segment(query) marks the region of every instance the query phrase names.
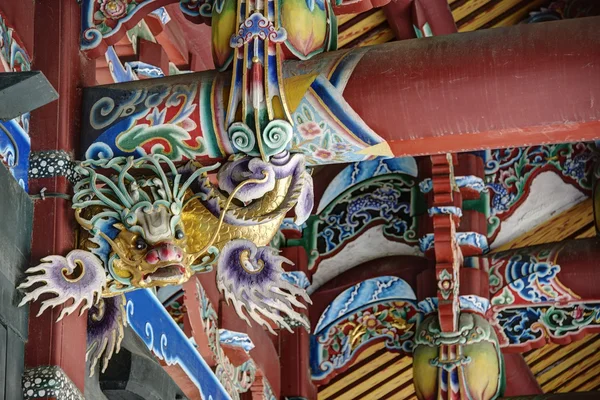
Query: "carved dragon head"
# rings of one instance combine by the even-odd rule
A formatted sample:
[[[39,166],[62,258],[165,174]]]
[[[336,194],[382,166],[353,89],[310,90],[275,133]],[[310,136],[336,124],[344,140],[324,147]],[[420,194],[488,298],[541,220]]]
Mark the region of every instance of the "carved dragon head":
[[[86,161],[77,168],[83,179],[76,185],[73,203],[78,221],[91,235],[90,241],[98,246],[92,251],[103,259],[113,283],[109,282],[109,290],[114,291],[126,287],[148,287],[180,284],[186,281],[195,273],[207,269],[207,263],[193,264],[198,258],[209,253],[210,247],[192,249],[186,234],[186,226],[182,217],[187,204],[192,199],[188,189],[199,178],[209,181],[206,175],[208,168],[200,168],[187,175],[179,174],[173,163],[165,156],[155,155],[136,159],[119,157],[108,160]]]

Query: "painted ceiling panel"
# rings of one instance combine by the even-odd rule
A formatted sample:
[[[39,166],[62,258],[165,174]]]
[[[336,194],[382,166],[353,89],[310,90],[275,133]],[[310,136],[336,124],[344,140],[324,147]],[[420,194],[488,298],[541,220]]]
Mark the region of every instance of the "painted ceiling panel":
[[[326,385],[319,387],[319,400],[347,399],[380,400],[409,400],[416,399],[413,382],[412,357],[389,352],[381,342],[365,350],[348,370],[334,378]],[[548,344],[543,347],[524,354],[525,360],[545,393],[559,393],[600,390],[600,335],[594,334],[565,346],[554,344]],[[547,243],[576,238],[588,238],[594,236],[592,200],[588,199],[576,205],[502,247],[503,250],[520,247]]]
[[[411,400],[417,398],[414,390],[411,357],[388,352],[381,342],[364,351],[349,369],[319,389],[319,399],[353,399],[376,400],[382,399]],[[545,393],[600,390],[600,335],[589,335],[582,340],[563,346],[551,344],[524,354],[525,359]],[[551,2],[546,0],[448,0],[449,5],[460,32],[516,25],[528,17],[531,12],[537,11]],[[592,200],[586,200],[503,246],[500,250],[546,243],[575,238],[579,239],[594,237]],[[384,43],[394,38],[381,10],[373,10],[367,13],[341,16],[337,18],[340,28],[340,48]]]
[[[449,0],[449,5],[459,32],[463,32],[490,28],[511,26],[519,23],[529,17],[530,12],[538,11],[549,4],[550,0]],[[389,26],[381,9],[375,9],[359,14],[348,14],[338,16],[339,36],[339,48],[347,48],[379,44],[395,40],[394,35]]]

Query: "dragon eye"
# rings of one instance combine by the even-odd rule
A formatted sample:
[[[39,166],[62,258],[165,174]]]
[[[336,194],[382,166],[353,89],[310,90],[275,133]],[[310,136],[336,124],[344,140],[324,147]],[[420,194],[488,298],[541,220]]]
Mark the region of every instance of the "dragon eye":
[[[138,250],[143,250],[147,248],[147,244],[146,243],[142,237],[138,237],[135,242],[135,248]]]
[[[183,239],[185,236],[181,228],[177,227],[175,233],[175,238],[179,240]]]

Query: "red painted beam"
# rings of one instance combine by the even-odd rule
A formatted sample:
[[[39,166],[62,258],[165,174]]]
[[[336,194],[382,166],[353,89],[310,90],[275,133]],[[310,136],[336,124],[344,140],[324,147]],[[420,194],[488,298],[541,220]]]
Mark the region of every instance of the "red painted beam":
[[[434,36],[446,35],[457,32],[456,24],[450,10],[447,0],[391,0],[383,9],[390,27],[398,40],[403,40],[417,37],[413,26],[422,28],[425,23],[428,23]]]
[[[413,26],[412,17],[413,0],[393,0],[385,6],[383,8],[388,24],[398,40],[404,40],[414,38],[416,38],[416,34]]]
[[[600,17],[593,17],[480,31],[398,42],[372,47],[357,65],[344,91],[345,99],[370,127],[387,140],[395,156],[418,155],[565,142],[592,140],[600,137],[600,35]]]
[[[161,69],[165,75],[169,75],[169,59],[167,54],[160,44],[154,43],[150,41],[144,39],[138,38],[138,60],[147,64],[161,68]]]
[[[544,394],[534,375],[521,354],[511,353],[504,353],[504,368],[506,376],[506,389],[504,395],[506,397],[522,396]]]
[[[22,44],[30,57],[33,58],[34,52],[34,14],[35,2],[31,1],[3,1],[0,5],[0,15],[4,17],[7,27],[14,29],[19,40]]]
[[[421,29],[426,22],[429,26],[434,36],[438,36],[450,34],[457,32],[457,28],[447,0],[414,0],[413,7],[413,15],[414,25]]]
[[[281,371],[281,398],[302,398],[308,400],[317,400],[317,387],[313,384],[310,369],[310,333],[302,328],[298,328],[291,333],[283,329],[279,330],[279,351]],[[303,247],[297,246],[287,247],[281,249],[281,255],[292,262],[292,266],[286,265],[286,271],[298,271],[306,273],[308,269],[308,263],[306,251]],[[296,231],[284,231],[284,234],[288,239],[292,237],[299,238],[300,234]],[[306,315],[307,311],[298,309]],[[302,300],[302,303],[307,307],[307,303]]]
[[[179,23],[176,19],[172,19],[167,24],[163,25],[157,17],[153,15],[148,15],[144,20],[159,44],[161,45],[166,52],[171,62],[178,66],[184,66],[189,64],[189,50],[185,35]],[[180,13],[179,4],[168,5],[168,10],[171,9],[170,13]]]
[[[79,129],[81,94],[80,87],[94,83],[94,64],[87,61],[79,54],[80,7],[76,2],[69,0],[58,0],[51,2],[35,2],[35,18],[36,24],[34,36],[36,52],[32,69],[42,71],[59,94],[59,100],[32,112],[30,128],[32,151],[61,149],[71,151],[75,148],[75,142]],[[26,348],[26,366],[59,365],[83,393],[86,371],[85,364],[87,312],[81,317],[75,314],[65,318],[60,323],[53,323],[61,308],[46,312],[39,318],[34,317],[41,303],[32,304],[29,328],[30,335]],[[66,255],[74,246],[74,224],[71,204],[63,199],[48,199],[35,203],[32,251],[32,263],[37,263],[43,257],[54,254]],[[48,192],[69,193],[68,182],[63,178],[30,181],[30,193],[37,193],[45,186]]]

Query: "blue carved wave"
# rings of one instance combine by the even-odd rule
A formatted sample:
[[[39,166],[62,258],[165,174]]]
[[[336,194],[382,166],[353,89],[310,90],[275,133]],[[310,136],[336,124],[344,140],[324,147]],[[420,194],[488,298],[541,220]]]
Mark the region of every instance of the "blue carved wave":
[[[485,253],[489,250],[489,246],[487,241],[487,237],[479,233],[475,232],[457,232],[455,236],[457,242],[459,246],[469,246],[476,247],[480,249]],[[427,234],[419,239],[420,248],[423,253],[435,247],[435,242],[433,234]]]
[[[225,345],[239,347],[248,352],[252,350],[255,346],[250,338],[247,334],[228,330],[224,329],[219,329],[219,340],[221,345]]]
[[[165,25],[171,21],[171,18],[168,12],[165,7],[161,7],[151,12],[152,15],[154,15],[159,18],[159,19],[163,25]]]
[[[509,284],[513,289],[517,291],[520,297],[532,303],[537,303],[553,301],[555,296],[551,287],[554,280],[562,268],[558,265],[546,262],[530,262],[526,260],[521,260],[520,257],[514,257],[509,262],[506,268],[505,274],[506,284]]]
[[[490,307],[490,301],[487,299],[479,296],[473,295],[467,295],[465,296],[459,296],[459,302],[460,310],[466,310],[478,312],[482,314],[486,313]],[[418,305],[419,311],[425,315],[427,315],[437,311],[438,305],[438,298],[429,297],[419,302]]]
[[[108,63],[110,67],[111,75],[116,83],[129,82],[137,79],[130,65],[126,64],[122,64],[113,46],[109,46],[106,52],[105,56]]]
[[[142,76],[150,78],[160,78],[165,76],[163,70],[159,67],[146,63],[138,61],[131,62],[125,63],[126,68],[130,69],[138,76]]]
[[[340,172],[331,182],[321,198],[318,208],[317,213],[319,213],[341,194],[350,187],[367,179],[384,174],[399,173],[406,174],[413,177],[417,177],[418,171],[415,159],[412,157],[402,157],[404,158],[382,159],[378,159],[367,161],[353,163]]]
[[[470,176],[459,176],[455,177],[455,182],[459,188],[468,188],[474,190],[478,192],[483,192],[486,188],[484,180],[476,176],[468,175]],[[419,183],[419,186],[422,193],[430,193],[433,189],[433,184],[431,179],[427,178]]]
[[[147,289],[141,289],[126,294],[127,304],[127,316],[129,325],[144,342],[147,346],[160,360],[164,360],[169,365],[179,365],[199,390],[203,399],[221,400],[230,399],[230,397],[213,372],[198,352],[190,340],[184,334],[153,293]]]
[[[328,306],[321,316],[314,331],[317,334],[348,314],[366,305],[387,300],[397,300],[401,299],[415,301],[416,297],[414,292],[410,285],[400,278],[387,276],[383,276],[367,280],[347,289],[338,295],[334,301]]]
[[[308,278],[304,272],[300,271],[290,271],[292,272],[287,272],[282,275],[282,278],[290,283],[303,289],[305,289],[310,286],[310,282]]]

